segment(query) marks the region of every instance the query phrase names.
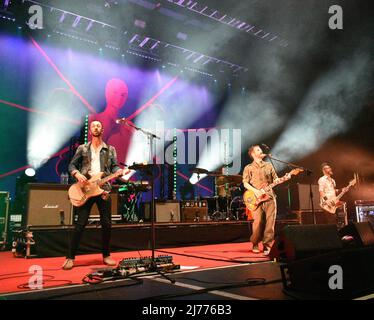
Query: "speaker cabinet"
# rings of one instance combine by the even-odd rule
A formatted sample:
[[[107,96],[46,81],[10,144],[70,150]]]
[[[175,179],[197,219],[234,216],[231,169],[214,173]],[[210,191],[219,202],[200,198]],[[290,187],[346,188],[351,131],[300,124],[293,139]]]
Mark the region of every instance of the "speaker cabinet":
[[[374,230],[370,222],[361,222],[359,223],[351,223],[339,230],[339,233],[342,238],[348,236],[352,237],[353,239],[351,240],[354,245],[358,247],[367,246],[374,246]]]
[[[175,222],[179,222],[181,221],[180,208],[180,203],[179,201],[175,201],[169,200],[171,201],[157,201],[155,204],[156,218],[156,222],[168,222],[172,223]]]
[[[337,222],[337,218],[335,214],[331,214],[322,210],[315,210],[314,212],[315,216],[316,224],[336,224]],[[314,224],[314,216],[312,211],[310,210],[297,210],[291,212],[296,215],[299,222],[301,224],[305,225]]]
[[[44,226],[61,225],[61,221],[63,220],[65,224],[72,224],[72,206],[68,198],[68,191],[69,185],[53,184],[44,184],[32,183],[27,186],[29,187],[28,194],[28,206],[26,224],[29,226]]]
[[[297,183],[291,185],[290,189],[291,207],[292,210],[298,210],[302,211],[307,210],[312,210],[310,195],[310,184],[301,184]],[[319,190],[319,185],[312,185],[313,203],[315,211],[320,209],[319,205],[320,201]]]
[[[198,222],[207,221],[208,219],[208,205],[206,200],[188,200],[182,202],[182,214],[183,222]]]
[[[280,236],[278,236],[271,250],[270,255],[271,260],[275,258],[282,261],[293,261],[293,260],[306,258],[314,255],[321,254],[331,251],[338,250],[343,247],[335,225],[327,224],[329,225],[287,225],[282,231]]]

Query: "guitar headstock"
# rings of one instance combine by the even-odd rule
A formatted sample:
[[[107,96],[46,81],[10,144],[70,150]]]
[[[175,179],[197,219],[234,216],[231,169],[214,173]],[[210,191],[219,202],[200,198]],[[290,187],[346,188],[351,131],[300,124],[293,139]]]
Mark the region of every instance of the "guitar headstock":
[[[304,169],[300,168],[296,168],[292,169],[289,173],[291,175],[297,175],[301,173],[302,172],[304,172]]]
[[[357,180],[358,179],[354,178],[349,182],[349,187],[354,187],[352,186],[356,185],[357,181]]]

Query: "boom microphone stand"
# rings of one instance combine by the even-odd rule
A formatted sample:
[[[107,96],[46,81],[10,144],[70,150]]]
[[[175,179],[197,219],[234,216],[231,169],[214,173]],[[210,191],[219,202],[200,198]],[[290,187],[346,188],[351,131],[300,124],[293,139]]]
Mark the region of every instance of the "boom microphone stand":
[[[150,213],[151,217],[151,250],[152,254],[151,259],[151,265],[148,271],[150,272],[154,272],[160,275],[169,281],[174,284],[175,280],[167,276],[167,275],[157,268],[157,265],[155,259],[155,246],[156,242],[155,233],[155,203],[154,180],[154,172],[153,172],[155,165],[155,161],[153,152],[154,148],[153,144],[155,139],[161,139],[150,131],[145,130],[130,123],[124,118],[117,120],[117,123],[125,124],[131,127],[136,130],[141,132],[147,136],[149,143],[149,155],[152,162],[150,175],[151,179],[151,191],[152,189]]]
[[[285,161],[275,158],[270,154],[267,154],[267,157],[272,160],[285,164],[290,167],[293,168],[298,168],[303,169],[306,173],[307,176],[311,176],[312,175],[312,171],[308,169],[293,163]],[[316,218],[314,205],[313,198],[314,198],[312,188],[312,181],[310,177],[309,180],[309,197],[311,204],[313,220],[313,224],[316,224]]]

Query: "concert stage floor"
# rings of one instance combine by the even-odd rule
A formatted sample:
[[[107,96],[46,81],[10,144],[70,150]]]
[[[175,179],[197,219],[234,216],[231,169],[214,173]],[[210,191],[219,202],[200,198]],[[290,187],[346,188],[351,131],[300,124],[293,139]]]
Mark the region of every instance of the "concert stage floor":
[[[54,287],[60,288],[78,286],[82,285],[82,280],[85,275],[99,269],[106,268],[102,263],[101,254],[82,255],[77,257],[76,262],[76,267],[69,271],[65,271],[60,269],[65,257],[23,259],[25,258],[14,258],[11,252],[0,252],[0,258],[1,262],[0,269],[0,283],[1,293],[22,292],[20,291],[28,292],[32,295],[18,296],[3,296],[3,298],[32,299],[37,292],[38,297],[48,298],[52,290],[45,290]],[[178,277],[186,272],[194,272],[206,270],[210,274],[211,271],[229,267],[240,268],[254,264],[267,262],[269,259],[261,254],[253,254],[251,251],[251,245],[248,241],[241,243],[231,243],[190,247],[168,248],[156,251],[156,255],[172,255],[174,263],[181,265],[181,270],[172,277]],[[39,266],[43,269],[44,289],[36,292],[25,287],[28,283],[30,277],[29,268],[34,265]],[[151,250],[146,250],[142,251],[119,252],[111,254],[118,261],[123,258],[134,257],[142,257],[151,255]],[[135,299],[145,298],[150,292],[146,289],[141,297],[138,292],[135,296],[129,295],[121,296],[122,298]],[[219,282],[231,281],[229,270],[237,270],[238,269],[228,269],[220,279]],[[150,282],[159,286],[165,287],[167,285],[162,283],[161,279],[155,279]],[[232,281],[238,281],[237,272],[233,271],[232,274],[233,278]],[[154,290],[159,294],[170,292]],[[210,281],[208,276],[205,280]]]

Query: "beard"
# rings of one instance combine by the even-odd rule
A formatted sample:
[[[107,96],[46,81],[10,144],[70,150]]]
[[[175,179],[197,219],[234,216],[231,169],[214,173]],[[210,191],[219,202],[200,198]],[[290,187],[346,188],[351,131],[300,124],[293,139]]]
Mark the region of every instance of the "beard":
[[[91,133],[93,137],[100,137],[102,134],[101,130],[100,132],[93,132]]]

